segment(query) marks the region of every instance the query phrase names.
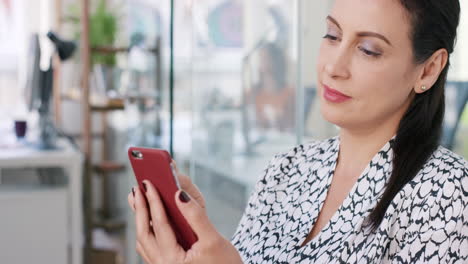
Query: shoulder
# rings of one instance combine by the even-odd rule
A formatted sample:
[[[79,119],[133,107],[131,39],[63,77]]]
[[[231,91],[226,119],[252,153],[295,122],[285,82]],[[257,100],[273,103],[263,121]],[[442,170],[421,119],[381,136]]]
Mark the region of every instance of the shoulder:
[[[431,262],[439,256],[448,259],[458,255],[468,259],[468,251],[459,251],[461,241],[468,241],[468,227],[466,220],[468,213],[468,182],[467,161],[460,156],[440,146],[431,156],[413,180],[404,187],[392,202],[397,212],[388,218],[391,222],[393,237],[398,246],[391,246],[389,254],[396,259],[400,258],[406,260],[410,263],[420,261]],[[424,249],[420,251],[414,251],[414,245]]]
[[[468,167],[468,162],[461,156],[445,148],[446,147],[439,146],[425,165],[424,167],[438,167],[441,172],[448,172],[446,171],[453,172],[465,172],[465,177]]]
[[[275,155],[273,161],[279,162],[285,159],[296,160],[303,158],[309,159],[319,154],[323,154],[331,152],[335,146],[338,142],[337,137],[327,139],[323,140],[316,140],[310,141],[306,143],[295,146],[284,152]]]
[[[401,191],[398,196],[403,199],[396,199],[400,213],[407,213],[409,218],[416,223],[431,223],[432,226],[436,225],[440,226],[449,223],[452,216],[456,219],[465,213],[468,208],[468,170],[467,161],[460,156],[443,147],[438,147],[431,156],[413,180],[408,183]]]
[[[330,160],[338,149],[337,144],[340,144],[336,136],[325,140],[316,140],[295,146],[284,152],[278,154],[273,157],[267,167],[265,177],[263,181],[272,185],[278,184],[285,181],[289,181],[291,177],[294,177],[302,175],[308,165],[309,166],[313,163],[321,164],[325,161]]]
[[[445,197],[452,189],[455,190],[460,191],[460,195],[466,200],[468,199],[468,163],[464,158],[441,146],[439,146],[434,152],[416,176],[413,182],[416,186],[422,189],[430,189],[433,194],[434,195],[441,192],[446,192],[446,195],[442,195],[439,197]]]
[[[465,171],[465,174],[468,168],[468,162],[461,156],[441,146],[439,146],[435,152],[434,150],[434,152],[429,160],[426,164],[427,165],[431,164],[429,163],[437,164],[441,163],[445,165],[447,169],[461,171]]]
[[[336,137],[323,140],[316,140],[295,146],[284,152],[276,154],[271,160],[269,166],[273,169],[279,169],[284,170],[290,168],[294,164],[307,163],[305,162],[310,161],[316,159],[326,159],[328,155],[332,155],[334,146],[337,142],[337,138]]]

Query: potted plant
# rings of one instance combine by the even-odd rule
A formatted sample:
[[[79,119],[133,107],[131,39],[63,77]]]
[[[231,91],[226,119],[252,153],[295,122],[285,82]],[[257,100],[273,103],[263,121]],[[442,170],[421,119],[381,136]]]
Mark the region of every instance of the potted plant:
[[[95,10],[89,15],[89,40],[91,48],[102,47],[112,47],[115,43],[116,38],[118,31],[118,19],[114,11],[110,11],[107,7],[105,0],[99,0]],[[100,78],[99,75],[103,75],[105,82],[105,91],[113,90],[113,73],[116,63],[116,53],[110,53],[93,51],[91,54],[91,62],[95,78]],[[76,39],[80,39],[81,35],[81,22],[79,16],[80,8],[76,5],[71,5],[69,9],[70,14],[67,18],[67,20],[72,22],[75,26],[75,35]]]

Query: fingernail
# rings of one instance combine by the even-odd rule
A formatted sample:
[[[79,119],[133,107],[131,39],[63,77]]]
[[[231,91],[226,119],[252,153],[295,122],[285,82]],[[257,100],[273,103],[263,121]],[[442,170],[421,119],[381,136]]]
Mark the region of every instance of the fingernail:
[[[135,194],[134,187],[132,187],[132,192],[134,198],[135,196]]]
[[[189,202],[190,200],[190,198],[188,194],[183,191],[181,191],[179,195],[180,202],[181,201],[185,203]]]
[[[143,186],[143,188],[146,194],[147,191],[147,187],[145,182],[143,182],[142,184]]]

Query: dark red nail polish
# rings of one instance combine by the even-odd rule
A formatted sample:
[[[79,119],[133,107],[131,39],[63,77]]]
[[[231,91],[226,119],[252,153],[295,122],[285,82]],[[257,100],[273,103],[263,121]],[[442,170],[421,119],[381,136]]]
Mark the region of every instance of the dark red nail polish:
[[[183,191],[181,191],[181,193],[179,195],[180,202],[181,201],[185,203],[189,202],[190,200],[190,198],[188,194]]]
[[[135,196],[135,194],[134,187],[132,187],[132,192],[134,198]]]
[[[143,182],[142,184],[143,186],[143,188],[146,194],[147,191],[147,187],[145,182]]]

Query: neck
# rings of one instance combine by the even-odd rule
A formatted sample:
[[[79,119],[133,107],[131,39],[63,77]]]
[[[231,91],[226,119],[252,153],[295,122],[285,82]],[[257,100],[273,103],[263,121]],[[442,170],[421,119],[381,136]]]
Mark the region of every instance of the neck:
[[[397,133],[397,126],[381,126],[378,127],[380,128],[369,131],[356,131],[342,128],[340,131],[340,147],[337,166],[337,170],[350,177],[358,177],[378,151]]]
[[[394,136],[396,135],[400,122],[409,106],[412,100],[411,95],[400,110],[385,120],[380,120],[380,122],[372,122],[375,124],[367,126],[362,124],[357,126],[346,128],[342,127],[340,131],[340,147],[337,165],[337,169],[339,169],[346,174],[353,175],[360,174],[378,151]]]

